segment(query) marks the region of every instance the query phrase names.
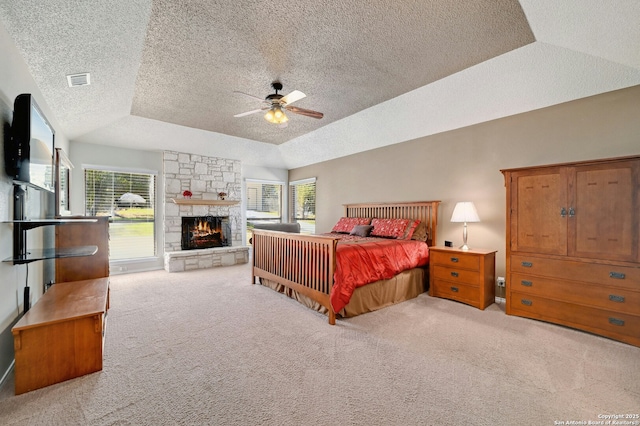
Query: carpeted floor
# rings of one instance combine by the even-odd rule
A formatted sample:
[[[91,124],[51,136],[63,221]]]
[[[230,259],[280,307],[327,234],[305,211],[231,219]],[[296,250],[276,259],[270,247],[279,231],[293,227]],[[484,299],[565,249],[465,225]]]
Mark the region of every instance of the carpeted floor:
[[[328,326],[326,318],[267,288],[250,284],[249,265],[170,274],[158,271],[111,277],[111,307],[108,317],[103,371],[14,397],[12,376],[0,390],[0,425],[459,425],[552,425],[572,421],[598,421],[603,415],[640,413],[640,348],[558,326],[505,315],[503,306],[494,304],[484,311],[424,294],[411,301]]]

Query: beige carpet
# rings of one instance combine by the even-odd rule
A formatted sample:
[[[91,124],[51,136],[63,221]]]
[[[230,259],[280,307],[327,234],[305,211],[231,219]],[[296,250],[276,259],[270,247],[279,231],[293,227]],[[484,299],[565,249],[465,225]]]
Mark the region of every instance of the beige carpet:
[[[326,318],[267,288],[251,284],[248,265],[170,274],[159,271],[111,277],[111,309],[108,315],[104,371],[15,397],[11,377],[0,391],[0,425],[479,425],[552,425],[556,422],[599,420],[600,415],[640,413],[640,348],[558,326],[504,315],[503,306],[493,305],[484,311],[424,294],[411,301],[328,326]]]

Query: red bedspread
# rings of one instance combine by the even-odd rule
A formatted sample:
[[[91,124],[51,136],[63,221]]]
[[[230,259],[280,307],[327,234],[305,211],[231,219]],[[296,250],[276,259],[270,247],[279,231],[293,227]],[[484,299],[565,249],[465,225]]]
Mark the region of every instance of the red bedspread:
[[[390,278],[405,270],[427,265],[429,256],[428,246],[423,241],[355,237],[347,235],[340,235],[341,239],[337,247],[336,271],[334,277],[334,284],[330,295],[330,299],[334,312],[338,312],[348,304],[353,293],[356,288],[373,282]]]

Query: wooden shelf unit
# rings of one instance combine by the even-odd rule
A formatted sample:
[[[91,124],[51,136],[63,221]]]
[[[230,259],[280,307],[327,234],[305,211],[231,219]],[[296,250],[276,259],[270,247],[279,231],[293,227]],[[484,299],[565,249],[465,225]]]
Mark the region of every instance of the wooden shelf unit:
[[[91,256],[71,258],[57,258],[56,263],[55,282],[59,283],[107,277],[109,276],[109,216],[74,216],[67,219],[66,225],[57,227],[55,231],[55,240],[56,250],[69,250],[81,244],[93,244],[98,250]]]

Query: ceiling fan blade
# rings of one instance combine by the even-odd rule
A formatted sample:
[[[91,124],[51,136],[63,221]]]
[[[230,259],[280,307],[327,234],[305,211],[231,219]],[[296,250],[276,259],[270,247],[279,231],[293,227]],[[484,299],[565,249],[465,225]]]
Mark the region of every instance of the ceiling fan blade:
[[[323,118],[324,114],[320,112],[315,111],[286,105],[285,108],[288,111],[298,114],[303,115],[314,118],[319,119]]]
[[[301,99],[305,98],[306,96],[303,92],[296,90],[294,90],[294,91],[285,96],[281,99],[281,102],[286,104],[290,104]]]
[[[239,91],[234,91],[234,93],[243,95],[251,98],[254,99],[258,100],[262,102],[266,102],[267,101],[263,98],[262,98],[252,95]]]
[[[266,107],[264,108],[258,109],[234,115],[234,117],[239,118],[237,117],[242,117],[253,114],[269,109],[270,108]]]

